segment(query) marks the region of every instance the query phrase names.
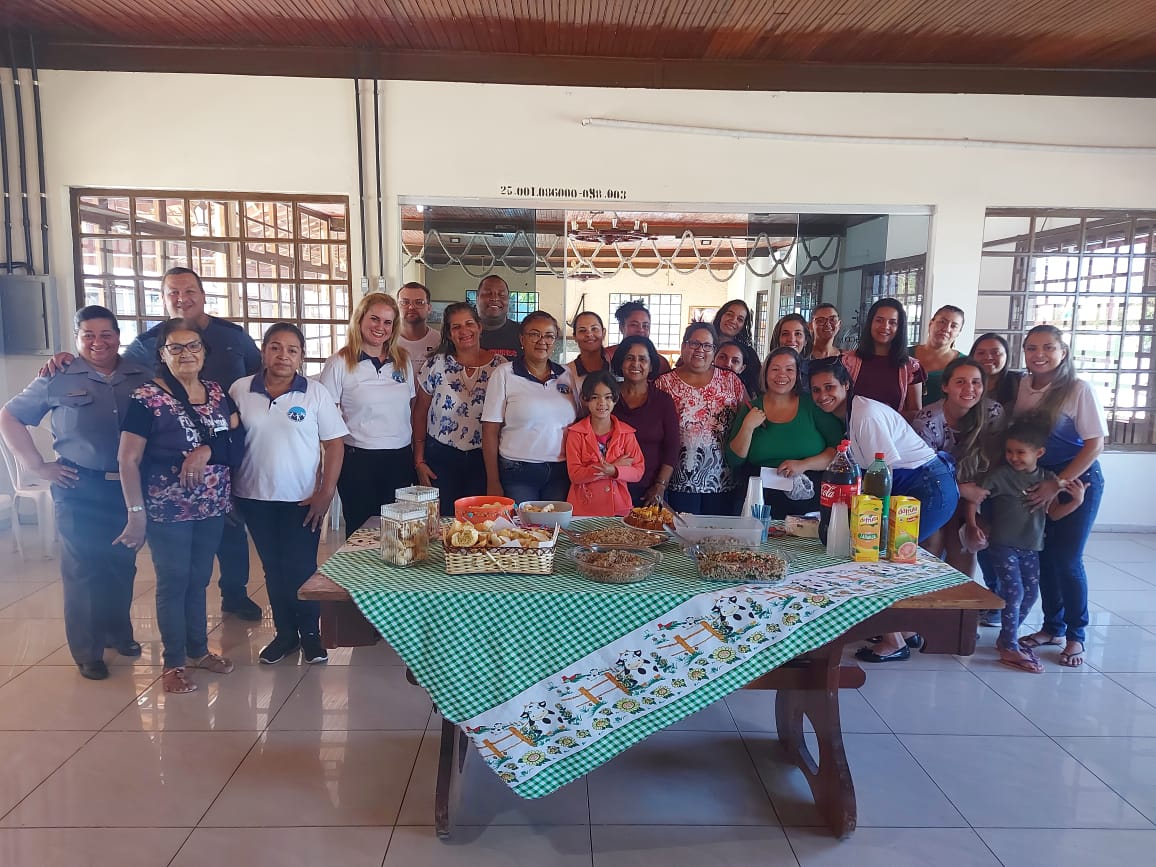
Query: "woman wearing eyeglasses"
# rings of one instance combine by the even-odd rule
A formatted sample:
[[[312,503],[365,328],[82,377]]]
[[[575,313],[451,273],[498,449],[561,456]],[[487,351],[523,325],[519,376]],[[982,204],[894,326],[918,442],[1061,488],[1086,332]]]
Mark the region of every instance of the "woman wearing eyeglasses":
[[[200,328],[185,319],[172,319],[162,325],[157,334],[158,360],[157,378],[134,391],[123,421],[118,458],[128,520],[118,542],[136,551],[147,538],[157,577],[156,591],[157,621],[163,644],[162,686],[167,693],[189,693],[198,688],[186,675],[186,668],[203,669],[220,675],[233,671],[233,662],[208,650],[206,592],[227,514],[232,508],[227,442],[229,430],[239,426],[237,408],[218,383],[199,378],[207,350]]]
[[[520,334],[521,356],[492,371],[482,412],[482,443],[489,495],[510,497],[517,502],[532,500],[565,500],[570,486],[565,457],[564,437],[567,427],[575,421],[576,413],[569,371],[550,360],[550,354],[560,334],[559,324],[551,314],[540,310],[528,314],[522,322]]]
[[[725,445],[731,425],[739,407],[746,401],[746,387],[733,372],[712,366],[718,337],[712,325],[700,322],[689,325],[684,334],[680,364],[672,371],[658,378],[654,386],[669,395],[674,403],[680,420],[680,444],[678,460],[669,484],[667,499],[673,508],[696,514],[730,514],[733,510],[734,477],[725,460]]]

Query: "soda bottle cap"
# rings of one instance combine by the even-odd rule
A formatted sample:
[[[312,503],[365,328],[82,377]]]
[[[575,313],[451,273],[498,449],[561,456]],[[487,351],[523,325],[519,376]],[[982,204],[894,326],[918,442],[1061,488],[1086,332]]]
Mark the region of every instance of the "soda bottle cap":
[[[874,458],[875,456],[875,460],[884,460],[885,456],[885,453],[881,452],[876,452]]]

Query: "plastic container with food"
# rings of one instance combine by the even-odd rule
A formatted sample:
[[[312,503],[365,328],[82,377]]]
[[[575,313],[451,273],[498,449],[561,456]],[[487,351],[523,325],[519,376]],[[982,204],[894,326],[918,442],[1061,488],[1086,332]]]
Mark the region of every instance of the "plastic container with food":
[[[567,532],[568,537],[578,545],[591,545],[603,548],[650,548],[668,542],[667,534],[627,526],[620,523],[614,523],[606,526],[577,533]]]
[[[763,527],[760,521],[752,517],[738,517],[688,514],[684,516],[685,520],[680,520],[675,528],[680,537],[690,543],[710,542],[715,543],[738,543],[753,546],[761,544],[763,537]]]
[[[473,496],[454,500],[455,519],[475,524],[479,524],[485,521],[493,521],[501,517],[512,519],[515,503],[513,499],[497,496]]]
[[[589,580],[604,583],[622,584],[639,582],[649,577],[662,559],[661,553],[643,548],[608,548],[596,545],[578,545],[568,553],[580,576]]]
[[[556,526],[564,528],[569,527],[573,514],[573,505],[564,501],[527,501],[518,505],[517,514],[522,523],[551,527]]]
[[[781,550],[736,545],[709,543],[701,543],[689,547],[685,552],[695,562],[699,576],[705,580],[738,583],[780,583],[787,580],[791,557]]]

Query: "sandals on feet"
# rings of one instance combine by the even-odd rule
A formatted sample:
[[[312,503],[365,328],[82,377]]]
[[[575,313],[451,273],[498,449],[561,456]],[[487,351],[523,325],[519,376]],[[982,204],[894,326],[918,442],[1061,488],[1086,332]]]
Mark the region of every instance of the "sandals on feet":
[[[165,670],[162,675],[162,682],[165,693],[180,694],[190,693],[197,690],[198,686],[187,678],[185,668],[179,667]]]
[[[1075,640],[1067,641],[1065,649],[1059,656],[1059,663],[1066,667],[1076,668],[1082,666],[1084,662],[1085,647],[1083,643]],[[1068,650],[1074,646],[1078,646],[1079,650]]]
[[[1001,664],[1029,673],[1043,673],[1044,669],[1041,663],[1029,649],[1015,649],[999,648],[999,660]]]
[[[231,660],[211,652],[196,660],[189,659],[188,667],[198,669],[208,670],[208,671],[219,674],[226,674],[234,671],[234,665]]]
[[[1034,649],[1047,646],[1064,646],[1066,642],[1065,638],[1052,635],[1041,631],[1029,636],[1024,637],[1019,639],[1019,644],[1023,647]]]

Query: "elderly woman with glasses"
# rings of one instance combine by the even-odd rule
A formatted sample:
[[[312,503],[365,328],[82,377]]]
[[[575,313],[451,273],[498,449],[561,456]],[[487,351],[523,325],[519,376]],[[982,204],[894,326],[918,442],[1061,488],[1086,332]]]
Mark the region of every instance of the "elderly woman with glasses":
[[[508,496],[518,502],[529,500],[565,500],[570,486],[564,443],[566,429],[577,419],[569,371],[549,358],[560,333],[558,322],[551,314],[540,310],[528,314],[521,324],[520,339],[522,354],[511,363],[497,368],[491,374],[482,414],[482,443],[489,495]]]
[[[200,328],[189,320],[175,319],[164,323],[157,334],[158,367],[156,380],[138,387],[124,417],[118,457],[128,520],[117,542],[138,550],[147,536],[157,578],[156,592],[157,620],[163,643],[162,685],[166,693],[190,693],[198,688],[187,676],[186,668],[203,669],[220,675],[233,671],[233,662],[208,650],[206,592],[227,514],[232,510],[229,431],[238,427],[239,417],[232,400],[218,383],[200,378],[207,348]]]
[[[680,445],[677,463],[670,481],[667,499],[673,508],[697,514],[729,514],[733,509],[734,478],[725,458],[725,445],[737,408],[746,402],[746,387],[733,372],[715,367],[713,363],[718,337],[712,325],[698,321],[688,326],[684,334],[680,363],[675,369],[655,380],[655,388],[669,395],[674,402],[680,421]]]

